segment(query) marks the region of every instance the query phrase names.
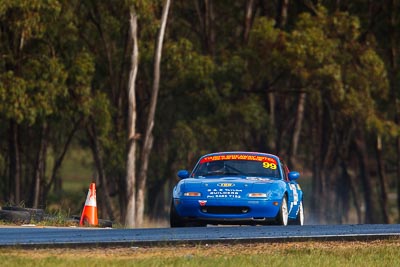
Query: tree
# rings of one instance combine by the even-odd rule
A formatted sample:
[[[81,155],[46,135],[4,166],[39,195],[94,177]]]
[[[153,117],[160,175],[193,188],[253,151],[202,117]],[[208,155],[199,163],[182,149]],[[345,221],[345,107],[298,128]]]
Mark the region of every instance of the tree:
[[[136,94],[135,85],[138,66],[139,53],[138,49],[137,30],[137,15],[133,6],[130,13],[130,35],[132,39],[131,68],[128,85],[129,104],[128,119],[128,145],[127,168],[127,176],[126,180],[127,188],[126,187],[127,195],[127,203],[125,219],[125,227],[135,227],[136,211],[136,140],[137,139],[136,132]]]
[[[154,75],[150,106],[147,119],[146,130],[142,147],[141,154],[141,163],[139,171],[138,180],[137,196],[136,211],[136,225],[140,226],[143,222],[144,211],[145,201],[145,195],[147,175],[147,171],[150,153],[153,145],[153,134],[154,120],[159,90],[160,82],[160,67],[162,52],[163,43],[167,21],[170,4],[171,0],[165,0],[163,8],[162,15],[159,32],[157,37],[155,53],[154,58]]]
[[[311,171],[312,190],[308,190],[306,196],[324,195],[323,199],[312,199],[308,210],[321,222],[350,222],[353,210],[358,222],[387,222],[394,218],[392,199],[386,197],[399,182],[400,162],[398,87],[398,1],[388,0],[384,4],[372,1],[226,1],[175,1],[168,12],[166,1],[117,0],[112,2],[88,0],[0,1],[0,124],[0,187],[3,202],[43,206],[52,188],[61,194],[62,177],[60,171],[66,154],[72,143],[92,152],[94,178],[98,184],[100,215],[107,215],[132,227],[138,226],[143,219],[145,208],[160,217],[167,216],[176,170],[192,166],[201,154],[218,150],[256,150],[277,153],[306,175]],[[168,35],[163,33],[168,16]],[[397,199],[400,208],[400,190],[398,186]],[[335,208],[337,213],[325,213]]]
[[[10,151],[9,184],[14,184],[14,193],[9,196],[9,202],[20,202],[22,198],[27,199],[21,191],[21,180],[25,174],[32,186],[31,197],[33,206],[38,206],[42,187],[41,187],[44,174],[44,162],[46,158],[46,150],[48,139],[47,132],[50,126],[45,121],[59,111],[57,104],[66,96],[66,72],[60,58],[54,52],[54,47],[51,41],[50,26],[56,21],[61,7],[57,1],[50,1],[45,3],[41,1],[21,1],[17,2],[3,1],[0,12],[2,45],[1,49],[5,62],[1,65],[0,90],[1,100],[0,111],[10,123]],[[44,133],[34,141],[40,140],[35,148],[35,142],[30,143],[36,164],[23,170],[22,166],[26,166],[23,157],[28,155],[21,155],[22,146],[22,129],[28,135],[33,128],[42,129],[37,132]]]

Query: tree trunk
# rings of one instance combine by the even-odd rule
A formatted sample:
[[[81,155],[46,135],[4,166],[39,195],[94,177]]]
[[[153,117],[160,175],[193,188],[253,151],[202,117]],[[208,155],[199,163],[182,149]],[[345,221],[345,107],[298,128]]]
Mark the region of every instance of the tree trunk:
[[[278,5],[279,5],[278,15],[276,18],[276,25],[281,29],[285,27],[286,25],[287,12],[288,4],[288,0],[280,0]],[[276,105],[276,95],[273,91],[268,93],[269,105],[269,109],[270,119],[271,129],[276,129],[275,107]],[[279,138],[277,135],[275,139],[271,138],[270,140],[269,147],[278,154],[281,154],[280,136]],[[288,162],[290,167],[291,165],[292,164]]]
[[[136,91],[135,85],[138,67],[139,52],[138,48],[137,31],[137,15],[135,10],[132,6],[130,13],[130,36],[132,39],[131,68],[129,77],[128,88],[129,103],[128,120],[128,147],[127,164],[126,187],[127,204],[125,214],[125,227],[131,228],[135,227],[136,209],[136,137],[136,119],[137,115],[136,106]]]
[[[276,134],[275,113],[275,101],[276,103],[275,93],[273,92],[268,92],[267,94],[269,106],[269,113],[270,129],[273,129],[273,136],[276,138],[269,138],[268,141],[268,146],[271,151],[273,151],[278,154],[277,147],[276,143],[277,144],[276,140],[277,140]]]
[[[100,183],[99,190],[96,191],[101,195],[101,199],[105,201],[104,202],[110,220],[114,220],[114,210],[110,196],[107,183],[106,178],[103,161],[101,157],[102,154],[100,150],[101,150],[96,131],[95,126],[91,118],[86,128],[88,137],[90,142],[90,146],[92,151],[93,158],[95,162],[96,168],[98,172]]]
[[[9,184],[10,188],[9,192],[13,192],[13,194],[9,194],[8,201],[13,202],[18,205],[21,200],[21,179],[20,156],[19,150],[18,133],[18,125],[12,120],[10,120],[9,150],[10,156],[9,169],[10,179]]]
[[[215,52],[215,34],[214,25],[215,17],[214,19],[213,1],[207,0],[202,0],[203,3],[204,1],[204,12],[202,9],[199,4],[199,1],[195,1],[196,9],[197,13],[200,23],[203,35],[202,37],[203,41],[204,50],[209,54],[213,56],[214,56]]]
[[[328,193],[332,192],[329,187],[331,186],[330,171],[328,168],[332,159],[332,150],[333,146],[331,141],[329,127],[331,123],[330,120],[328,107],[324,105],[323,107],[318,107],[314,119],[314,124],[312,137],[313,143],[312,142],[313,152],[313,182],[312,205],[311,203],[312,210],[318,223],[326,221],[331,214],[328,214],[327,211],[331,202],[331,195]]]
[[[388,9],[390,14],[389,25],[389,41],[390,45],[388,50],[389,64],[389,76],[391,91],[390,95],[392,100],[392,105],[395,112],[394,119],[396,124],[400,127],[400,118],[399,101],[397,96],[398,86],[397,78],[398,74],[398,62],[397,64],[398,56],[398,32],[397,25],[398,21],[397,16],[397,5],[396,0],[389,0]],[[396,146],[397,162],[396,166],[397,196],[398,218],[398,222],[400,223],[400,137],[396,137]]]
[[[70,145],[74,136],[80,125],[81,119],[79,119],[74,125],[72,130],[69,134],[66,141],[60,154],[55,160],[55,162],[53,168],[51,177],[49,183],[44,187],[43,194],[44,198],[46,198],[53,184],[55,185],[54,192],[57,194],[62,193],[60,192],[61,188],[57,188],[56,184],[57,182],[58,177],[58,173],[62,165],[62,163]]]
[[[276,21],[277,26],[281,29],[282,29],[286,26],[287,20],[288,8],[289,0],[280,0],[278,4],[278,9]]]
[[[214,5],[212,0],[204,0],[205,4],[206,12],[205,23],[206,23],[205,27],[206,31],[207,43],[208,50],[212,56],[215,56],[215,34],[214,25],[215,21],[214,10],[213,5]]]
[[[173,187],[170,188],[171,178],[158,182],[152,189],[152,193],[153,191],[155,195],[153,205],[151,208],[152,211],[151,214],[152,219],[157,219],[165,217],[165,211],[169,209],[169,206],[171,202],[171,197],[170,193]],[[160,173],[160,177],[175,177],[171,174],[175,172],[173,163],[176,158],[177,151],[174,147],[174,149],[169,149],[169,151],[165,158],[166,162],[165,166],[168,166],[163,173]]]
[[[320,126],[321,118],[320,109],[317,108],[317,112],[314,113],[314,125],[311,129],[311,136],[312,136],[311,140],[312,156],[312,189],[310,209],[310,214],[314,219],[316,223],[320,223],[321,219],[321,212],[320,203],[321,201],[319,197],[322,195],[321,170],[321,157],[320,153],[321,139],[321,124]]]
[[[340,195],[341,200],[343,209],[342,218],[346,224],[348,221],[348,215],[350,208],[350,194],[353,195],[353,204],[356,211],[357,217],[357,223],[361,223],[362,214],[360,206],[358,201],[357,186],[355,181],[354,183],[354,179],[350,174],[348,170],[348,166],[346,161],[342,159],[341,163],[342,173],[342,179],[343,183],[338,186],[339,191],[338,195]],[[343,223],[343,220],[340,222]],[[350,193],[349,191],[350,188]]]
[[[35,171],[33,191],[33,205],[32,203],[33,208],[38,208],[40,203],[40,199],[41,189],[43,182],[43,178],[45,170],[45,163],[47,151],[47,134],[48,128],[46,124],[47,123],[43,123],[41,131],[41,134],[39,147],[36,164]]]
[[[335,143],[336,153],[341,170],[341,174],[336,183],[336,189],[338,201],[337,205],[341,205],[342,209],[341,216],[339,223],[349,223],[349,212],[351,208],[351,200],[353,203],[357,217],[357,223],[362,223],[362,215],[359,198],[360,194],[358,194],[358,179],[351,174],[349,164],[350,161],[353,157],[350,152],[355,150],[351,147],[354,129],[349,121],[347,126],[342,123],[341,127],[337,127],[338,121],[334,119],[332,125]]]
[[[320,123],[319,134],[321,135],[319,140],[320,142],[318,147],[320,160],[319,161],[320,165],[318,169],[320,172],[319,176],[320,180],[320,192],[319,196],[325,196],[320,199],[318,204],[319,208],[320,219],[324,221],[328,219],[329,214],[327,214],[328,207],[331,201],[329,193],[330,178],[330,174],[328,170],[327,170],[331,145],[330,133],[328,132],[330,122],[329,117],[329,108],[324,105],[321,119]]]
[[[370,224],[371,223],[380,223],[377,210],[376,204],[378,201],[375,196],[374,192],[371,178],[369,174],[368,165],[369,167],[368,160],[368,154],[365,142],[365,138],[363,134],[359,130],[355,142],[358,157],[359,161],[359,179],[363,187],[364,191],[365,213],[365,219],[364,223]]]
[[[289,149],[288,162],[289,166],[296,167],[296,159],[298,144],[302,126],[304,114],[305,105],[306,93],[302,92],[299,97],[297,109],[295,119],[295,124],[292,132],[292,136],[290,145]]]
[[[384,166],[384,160],[382,156],[382,141],[380,136],[377,136],[376,145],[375,147],[376,151],[376,156],[378,171],[379,180],[380,186],[379,185],[380,191],[380,196],[382,212],[383,219],[383,223],[389,223],[388,199],[387,195],[388,197],[387,181],[386,174]]]
[[[93,1],[92,8],[89,13],[89,17],[97,29],[103,45],[105,53],[105,56],[107,60],[107,65],[109,76],[109,85],[111,89],[112,97],[114,103],[116,103],[118,94],[117,91],[118,86],[117,85],[116,80],[114,75],[113,60],[112,52],[110,48],[113,45],[110,45],[106,35],[107,30],[104,30],[102,24],[102,15],[100,10],[96,1]]]
[[[138,182],[138,188],[136,202],[136,226],[141,226],[143,222],[145,199],[145,192],[147,176],[147,173],[149,158],[153,143],[153,137],[152,132],[154,125],[154,120],[159,89],[160,75],[160,65],[162,52],[162,48],[168,15],[170,4],[170,0],[165,0],[162,15],[161,21],[161,25],[158,36],[156,44],[156,48],[154,60],[154,76],[152,92],[151,99],[146,128],[141,156],[141,163]]]
[[[396,141],[397,159],[397,169],[396,173],[397,179],[397,202],[398,212],[399,216],[398,223],[400,223],[400,137],[398,137]],[[399,121],[398,119],[397,124],[400,125],[400,120]]]
[[[254,0],[247,0],[246,3],[245,19],[244,24],[243,40],[245,44],[248,42],[249,35],[251,28],[252,24],[253,14]]]

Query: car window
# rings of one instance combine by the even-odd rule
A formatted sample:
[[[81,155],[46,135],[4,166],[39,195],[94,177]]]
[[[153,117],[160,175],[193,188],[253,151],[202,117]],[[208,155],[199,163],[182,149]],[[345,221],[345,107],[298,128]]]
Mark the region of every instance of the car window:
[[[280,161],[280,164],[282,172],[283,175],[285,180],[288,180],[288,175],[289,171],[285,163],[285,161],[284,163],[281,159]]]
[[[242,176],[251,177],[260,177],[281,178],[279,168],[276,163],[271,161],[247,160],[214,160],[212,161],[205,161],[198,164],[193,172],[192,177],[206,177],[222,175]]]

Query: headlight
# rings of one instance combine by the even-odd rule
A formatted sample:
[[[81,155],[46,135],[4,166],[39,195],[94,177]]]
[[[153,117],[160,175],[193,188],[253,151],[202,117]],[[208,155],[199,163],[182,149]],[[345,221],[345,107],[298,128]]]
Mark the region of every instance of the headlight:
[[[267,196],[267,194],[265,193],[249,193],[248,197],[253,198],[266,198]]]
[[[202,195],[201,194],[200,192],[186,192],[185,191],[184,196],[194,197],[198,197]]]

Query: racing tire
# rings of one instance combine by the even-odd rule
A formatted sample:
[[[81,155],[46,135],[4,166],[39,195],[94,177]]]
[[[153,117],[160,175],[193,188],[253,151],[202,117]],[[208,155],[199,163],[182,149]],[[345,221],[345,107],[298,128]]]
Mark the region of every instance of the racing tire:
[[[99,227],[106,228],[112,228],[113,226],[113,222],[110,220],[102,219],[98,219]]]
[[[186,225],[185,221],[179,216],[177,212],[174,204],[172,199],[170,209],[170,226],[171,228],[180,227],[185,227]]]
[[[28,212],[30,215],[30,220],[34,221],[35,222],[39,222],[43,221],[44,217],[45,214],[43,209],[27,208],[11,206],[7,206],[9,207],[2,207],[2,210],[15,211],[19,211]]]
[[[300,225],[300,226],[304,225],[304,208],[303,201],[300,202],[299,211],[297,215],[295,220],[291,222],[291,224],[296,225]]]
[[[278,213],[276,219],[276,221],[278,225],[287,226],[288,224],[288,218],[289,214],[288,213],[287,196],[285,195],[282,200],[282,202]]]
[[[15,223],[23,223],[27,224],[30,223],[31,216],[29,212],[25,211],[4,210],[3,210],[4,209],[0,210],[0,221],[10,222]]]

